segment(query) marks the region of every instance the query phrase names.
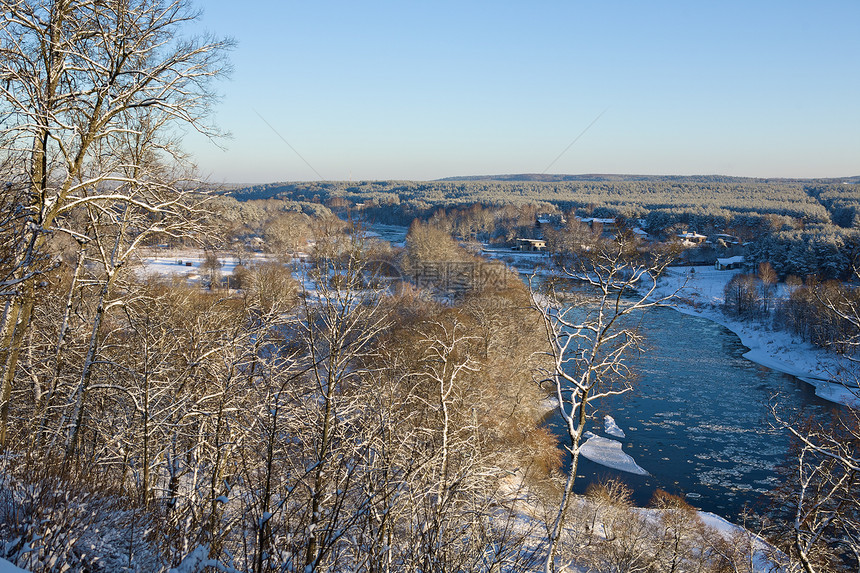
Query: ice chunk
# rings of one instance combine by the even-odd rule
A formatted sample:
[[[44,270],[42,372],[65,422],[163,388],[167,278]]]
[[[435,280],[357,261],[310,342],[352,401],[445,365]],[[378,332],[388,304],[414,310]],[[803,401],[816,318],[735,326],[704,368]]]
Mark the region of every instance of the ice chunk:
[[[622,444],[618,441],[598,436],[592,434],[580,448],[580,453],[586,458],[596,463],[615,469],[639,475],[650,475],[647,471],[637,465],[632,457],[622,451]]]
[[[625,434],[617,424],[613,417],[607,414],[604,418],[604,423],[605,431],[607,434],[615,437],[624,438]]]

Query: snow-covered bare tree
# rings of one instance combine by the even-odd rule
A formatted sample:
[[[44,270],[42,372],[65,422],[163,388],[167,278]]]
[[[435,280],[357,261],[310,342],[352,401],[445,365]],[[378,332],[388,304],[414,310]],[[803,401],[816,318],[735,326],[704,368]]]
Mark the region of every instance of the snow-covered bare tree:
[[[176,178],[153,174],[153,163],[182,159],[170,132],[181,123],[209,134],[216,133],[205,121],[213,95],[210,82],[226,70],[224,55],[230,42],[209,37],[188,38],[184,27],[198,16],[185,0],[2,0],[0,6],[0,104],[4,119],[0,139],[3,165],[15,166],[2,193],[15,201],[13,212],[9,260],[4,263],[5,290],[14,289],[0,323],[0,354],[2,373],[0,392],[0,445],[7,442],[10,402],[22,347],[31,322],[41,275],[53,265],[53,255],[47,247],[50,236],[65,232],[85,242],[93,239],[94,227],[74,224],[86,220],[79,212],[97,213],[124,234],[134,235],[136,228],[127,215],[134,210],[146,215],[155,227],[188,208],[183,198],[188,188],[175,185]],[[141,242],[133,239],[124,247],[111,251],[111,260],[119,262],[117,255]]]
[[[860,562],[860,414],[856,408],[849,407],[829,420],[808,420],[804,423],[793,423],[776,415],[776,420],[793,436],[795,456],[786,482],[777,493],[781,509],[789,511],[780,527],[786,551],[805,573],[818,573],[831,570],[842,562],[848,561],[855,570]]]
[[[535,563],[534,547],[530,545],[534,522],[519,519],[517,501],[526,489],[511,471],[517,462],[527,466],[530,460],[513,458],[511,443],[493,442],[493,421],[487,423],[484,412],[489,406],[495,414],[508,411],[506,398],[495,394],[483,361],[484,344],[469,316],[460,309],[435,306],[404,309],[402,304],[405,315],[380,346],[380,368],[373,376],[374,418],[377,422],[372,447],[374,462],[365,489],[373,493],[363,531],[363,557],[370,571],[406,571],[443,570],[472,571],[502,570],[513,571],[529,570]]]
[[[828,344],[841,352],[843,363],[838,370],[831,373],[833,384],[843,385],[846,405],[827,419],[790,420],[781,415],[775,406],[774,414],[777,424],[790,433],[794,441],[794,455],[786,482],[777,492],[780,508],[790,510],[781,532],[787,552],[805,573],[829,571],[834,564],[847,561],[852,569],[860,568],[860,374],[858,370],[860,363],[857,352],[860,327],[860,311],[854,290],[836,285],[813,284],[812,297],[831,324],[837,325]]]
[[[380,291],[364,288],[366,261],[362,251],[363,241],[356,235],[345,236],[336,231],[318,241],[316,265],[304,294],[300,334],[309,361],[308,396],[317,407],[306,409],[305,462],[310,471],[299,485],[308,495],[308,503],[299,511],[303,516],[306,530],[303,565],[306,571],[315,571],[332,558],[342,537],[348,532],[347,523],[359,518],[365,508],[350,506],[347,501],[357,485],[353,473],[357,449],[367,445],[358,429],[365,413],[361,397],[368,390],[362,383],[369,357],[374,351],[373,342],[389,325],[389,317]]]
[[[532,285],[532,304],[542,314],[551,367],[539,369],[540,381],[554,388],[558,411],[563,419],[568,441],[564,445],[572,459],[557,512],[548,527],[548,547],[544,568],[547,573],[555,570],[555,555],[564,531],[577,471],[581,445],[595,403],[606,397],[629,392],[633,386],[634,373],[628,367],[626,358],[640,348],[641,336],[631,316],[666,301],[670,296],[654,297],[659,276],[672,259],[672,252],[644,252],[636,239],[623,233],[609,239],[592,234],[569,246],[559,259],[561,275],[568,285],[573,281],[585,286],[583,290],[571,291],[556,282]]]

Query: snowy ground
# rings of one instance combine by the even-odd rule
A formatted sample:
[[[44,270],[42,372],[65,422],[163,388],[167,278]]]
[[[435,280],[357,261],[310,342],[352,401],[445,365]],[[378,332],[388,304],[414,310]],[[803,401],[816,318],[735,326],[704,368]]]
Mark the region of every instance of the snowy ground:
[[[377,223],[369,225],[364,237],[371,238],[377,238],[388,242],[394,247],[403,247],[405,244],[405,238],[408,232],[408,227],[404,226],[392,225]]]
[[[140,259],[141,265],[138,271],[140,275],[185,276],[192,280],[199,278],[200,274],[200,268],[206,254],[200,249],[158,250],[144,250]],[[219,271],[222,276],[231,275],[238,261],[234,256],[218,256],[221,267]]]
[[[697,511],[698,515],[706,527],[719,532],[728,540],[732,540],[738,534],[748,537],[753,552],[752,567],[753,571],[776,571],[780,572],[789,570],[784,566],[775,568],[776,564],[783,563],[786,556],[761,537],[743,527],[733,524],[722,517],[709,512]]]
[[[190,283],[199,282],[201,275],[201,267],[205,257],[205,252],[199,249],[146,249],[141,251],[139,259],[140,266],[136,268],[138,275],[142,277],[153,275],[157,275],[165,277],[186,277]],[[232,274],[239,261],[235,256],[218,253],[218,259],[221,265],[219,271],[220,277],[226,277]],[[253,265],[276,261],[275,255],[259,253],[252,253],[241,260],[243,265]],[[306,259],[309,255],[302,253],[296,253],[294,262]]]
[[[201,267],[206,254],[201,250],[190,249],[176,250],[163,250],[151,249],[142,251],[136,271],[140,277],[155,276],[174,278],[185,278],[189,285],[203,285],[205,271],[201,272]],[[307,253],[299,252],[294,254],[289,265],[293,277],[301,286],[301,296],[314,304],[323,302],[321,291],[313,278],[313,273],[308,272],[313,264],[305,262],[311,257]],[[270,262],[283,262],[284,259],[263,253],[253,253],[242,259],[242,264],[249,267]],[[232,256],[219,254],[218,259],[221,264],[219,271],[222,280],[232,274],[239,260]],[[331,277],[340,271],[330,270],[327,275]],[[331,285],[327,290],[333,293]]]
[[[818,396],[831,401],[846,404],[860,404],[860,397],[839,384],[830,381],[840,378],[845,368],[844,363],[834,354],[798,339],[788,332],[771,330],[756,321],[745,322],[734,320],[724,315],[721,308],[724,298],[724,288],[733,275],[743,271],[719,271],[709,267],[696,267],[691,274],[691,267],[670,267],[661,279],[656,296],[666,296],[677,291],[679,297],[670,305],[681,312],[706,318],[724,326],[739,336],[742,343],[750,349],[744,357],[763,366],[795,376],[815,387]]]
[[[541,498],[533,495],[523,484],[523,476],[521,472],[514,472],[504,481],[500,494],[508,497],[515,516],[512,521],[504,506],[499,508],[500,523],[523,536],[524,555],[536,550],[539,555],[548,544],[545,519],[548,515],[552,516],[554,508],[545,507]],[[739,525],[735,525],[723,518],[710,512],[698,511],[697,514],[704,526],[710,531],[718,534],[730,543],[748,540],[752,552],[749,570],[756,573],[772,573],[786,571],[785,556],[761,537]],[[586,496],[577,496],[572,502],[571,513],[575,515],[596,515],[601,510]],[[649,523],[658,525],[666,512],[671,510],[651,508],[633,508],[631,518],[635,515]],[[572,573],[583,573],[596,571],[585,566],[579,567],[560,557],[556,561],[557,570]],[[606,539],[606,529],[602,523],[597,523],[591,533],[595,539]],[[576,531],[576,526],[567,525],[571,540],[582,534]]]

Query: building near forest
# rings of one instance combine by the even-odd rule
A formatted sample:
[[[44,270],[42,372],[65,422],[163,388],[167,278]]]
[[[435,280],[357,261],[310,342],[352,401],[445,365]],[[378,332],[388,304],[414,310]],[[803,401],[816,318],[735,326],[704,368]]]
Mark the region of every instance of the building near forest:
[[[528,252],[540,252],[545,251],[547,246],[545,240],[539,239],[517,238],[516,241],[516,245],[512,250]]]
[[[719,233],[712,235],[708,238],[707,242],[711,244],[718,244],[721,240],[724,245],[741,245],[741,242],[738,237],[732,235]]]
[[[694,244],[701,244],[707,240],[707,236],[703,235],[693,232],[689,232],[679,233],[677,236],[682,242]]]
[[[716,259],[715,268],[718,270],[725,270],[738,269],[743,267],[745,262],[745,256],[732,256],[734,257],[720,258]]]
[[[586,218],[576,217],[580,222],[589,226],[593,230],[600,232],[613,232],[616,228],[616,218]]]

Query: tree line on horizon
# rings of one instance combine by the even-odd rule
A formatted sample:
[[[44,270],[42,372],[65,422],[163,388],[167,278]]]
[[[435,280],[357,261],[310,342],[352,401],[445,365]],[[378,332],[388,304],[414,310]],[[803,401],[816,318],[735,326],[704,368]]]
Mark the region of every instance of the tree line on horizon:
[[[488,209],[499,211],[515,208],[522,211],[617,218],[640,224],[653,236],[666,237],[680,230],[690,230],[705,234],[730,233],[748,243],[748,258],[752,265],[771,262],[780,277],[817,275],[825,279],[848,279],[860,251],[860,186],[855,184],[722,179],[716,177],[673,180],[655,179],[620,181],[495,181],[483,180],[423,182],[405,181],[321,182],[279,183],[260,185],[230,191],[226,194],[242,202],[270,199],[326,205],[370,222],[409,225],[413,219],[428,220],[444,211],[458,220],[469,219],[464,213]],[[485,224],[471,222],[459,226],[483,228],[476,233],[489,242],[513,232],[528,232],[522,223],[504,230],[498,223],[492,230]],[[487,215],[482,214],[476,218],[486,220]]]

